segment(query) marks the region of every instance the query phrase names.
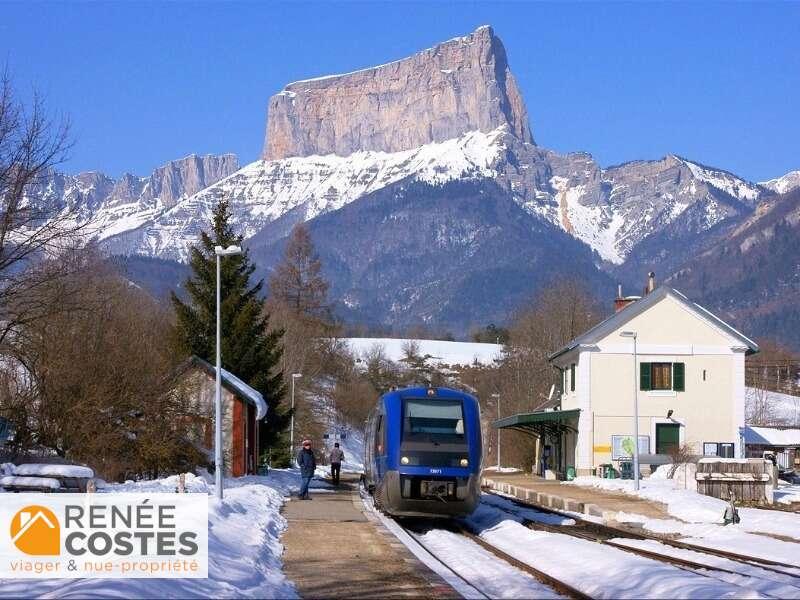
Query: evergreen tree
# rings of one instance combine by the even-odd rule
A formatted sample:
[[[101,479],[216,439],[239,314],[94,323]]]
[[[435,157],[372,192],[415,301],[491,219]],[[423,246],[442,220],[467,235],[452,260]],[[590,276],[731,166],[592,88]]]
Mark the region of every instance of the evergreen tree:
[[[283,330],[269,330],[269,314],[264,309],[264,301],[261,295],[263,279],[251,286],[250,279],[255,269],[249,258],[248,250],[240,255],[221,257],[221,360],[223,368],[233,373],[262,394],[268,406],[268,415],[260,423],[260,452],[278,442],[280,433],[288,424],[289,414],[278,409],[286,390],[279,364],[282,352],[281,341]],[[234,234],[230,221],[231,215],[228,202],[223,198],[214,209],[211,233],[202,232],[199,245],[191,247],[190,263],[192,275],[185,284],[190,300],[184,303],[172,292],[172,302],[177,316],[176,331],[178,344],[185,353],[195,355],[214,364],[216,337],[216,263],[215,246],[241,245],[243,237]]]

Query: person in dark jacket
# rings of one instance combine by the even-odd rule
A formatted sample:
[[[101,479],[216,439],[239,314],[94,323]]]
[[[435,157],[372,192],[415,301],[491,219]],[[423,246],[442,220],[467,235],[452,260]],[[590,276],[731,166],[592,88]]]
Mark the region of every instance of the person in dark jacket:
[[[344,459],[344,454],[337,441],[330,453],[329,459],[331,470],[331,474],[333,485],[338,485],[340,480],[341,464]]]
[[[302,442],[302,448],[297,456],[297,463],[300,468],[301,480],[301,484],[299,494],[299,499],[310,500],[308,489],[316,468],[316,462],[314,454],[311,448],[311,440],[307,439]]]

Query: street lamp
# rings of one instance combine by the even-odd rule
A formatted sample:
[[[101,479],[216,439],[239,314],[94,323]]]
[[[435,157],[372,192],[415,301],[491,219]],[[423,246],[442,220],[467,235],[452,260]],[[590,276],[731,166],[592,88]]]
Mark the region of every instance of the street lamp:
[[[634,439],[633,466],[635,486],[635,490],[640,490],[639,453],[638,416],[638,403],[637,360],[637,332],[633,331],[623,331],[619,335],[624,338],[631,338],[633,342],[634,376],[633,374],[634,386]]]
[[[497,431],[497,470],[499,473],[501,464],[500,459],[500,429],[498,426]],[[500,402],[499,404],[500,397],[500,393],[494,393],[490,395],[495,401],[497,409],[497,416],[498,422],[500,419]]]
[[[223,471],[222,446],[222,428],[221,383],[221,298],[220,269],[221,257],[242,254],[240,246],[231,245],[226,248],[215,246],[216,264],[216,370],[215,393],[215,470],[216,496],[220,501],[223,497]]]
[[[291,413],[290,436],[290,461],[292,456],[294,447],[293,443],[294,425],[294,416],[295,394],[295,381],[303,376],[301,373],[294,373],[291,375],[292,379],[291,400]]]

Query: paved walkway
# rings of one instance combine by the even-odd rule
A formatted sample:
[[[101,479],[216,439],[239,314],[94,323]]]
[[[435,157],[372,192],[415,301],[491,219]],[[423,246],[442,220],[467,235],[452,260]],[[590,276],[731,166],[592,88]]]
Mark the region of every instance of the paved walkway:
[[[563,484],[559,481],[545,480],[528,474],[518,473],[505,474],[486,471],[482,479],[482,485],[494,490],[510,494],[522,500],[528,500],[550,507],[602,517],[606,521],[614,521],[618,512],[634,513],[657,519],[666,519],[673,518],[668,514],[666,505],[620,492],[615,492],[589,487]]]
[[[400,598],[409,597],[454,598],[459,597],[447,584],[416,559],[403,545],[370,514],[365,511],[358,492],[357,481],[345,481],[347,474],[342,474],[343,482],[338,490],[311,488],[311,501],[289,500],[282,511],[288,522],[288,528],[282,537],[285,550],[283,557],[285,573],[294,582],[300,595],[305,598]]]

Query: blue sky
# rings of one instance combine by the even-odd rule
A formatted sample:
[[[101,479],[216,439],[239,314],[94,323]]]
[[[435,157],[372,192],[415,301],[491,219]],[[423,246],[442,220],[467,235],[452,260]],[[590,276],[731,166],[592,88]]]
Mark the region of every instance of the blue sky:
[[[590,151],[603,166],[675,153],[760,181],[800,167],[800,2],[765,3],[468,3],[464,2],[342,3],[155,3],[57,3],[31,2],[3,5],[0,27],[0,60],[6,60],[23,93],[35,86],[46,94],[50,106],[71,115],[77,143],[65,168],[69,172],[97,169],[116,177],[124,171],[145,175],[162,163],[192,153],[236,152],[243,164],[256,159],[262,147],[268,97],[293,80],[352,70],[397,59],[489,23],[506,45],[511,68],[520,83],[537,143],[554,151]]]

